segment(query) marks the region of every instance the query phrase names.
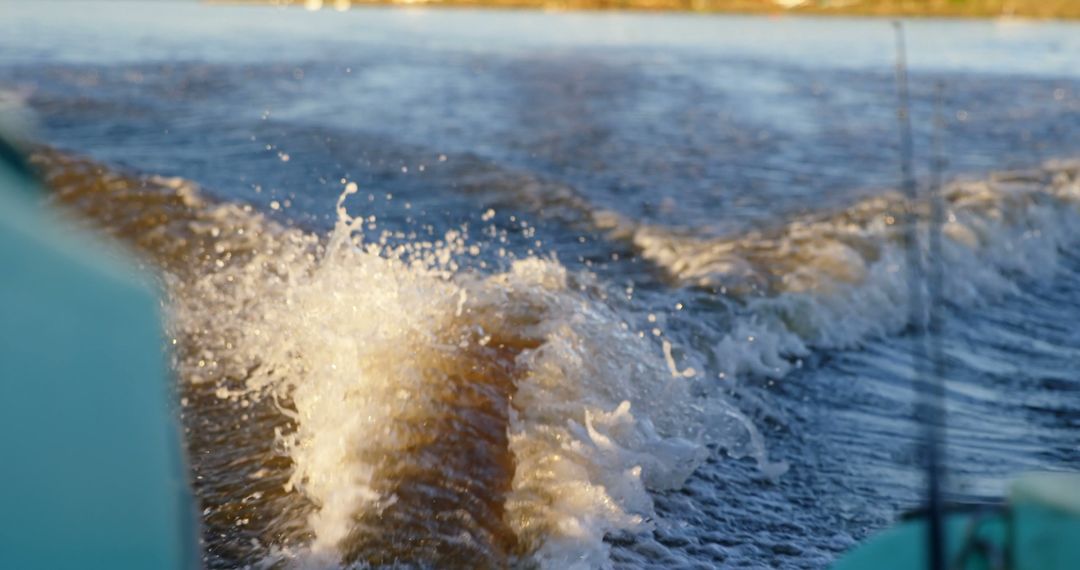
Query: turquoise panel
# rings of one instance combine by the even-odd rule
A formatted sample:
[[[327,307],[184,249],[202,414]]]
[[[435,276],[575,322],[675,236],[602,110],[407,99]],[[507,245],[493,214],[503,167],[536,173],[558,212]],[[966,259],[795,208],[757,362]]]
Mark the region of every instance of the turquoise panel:
[[[189,569],[198,566],[193,509],[180,450],[167,365],[164,358],[159,303],[151,287],[102,242],[61,222],[37,203],[41,196],[27,176],[0,160],[0,514],[0,569],[61,570]]]

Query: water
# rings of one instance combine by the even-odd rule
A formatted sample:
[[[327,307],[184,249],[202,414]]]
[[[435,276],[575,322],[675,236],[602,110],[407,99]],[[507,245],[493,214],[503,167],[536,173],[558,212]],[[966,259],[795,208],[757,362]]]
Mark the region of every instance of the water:
[[[342,13],[160,2],[0,2],[0,93],[7,115],[35,125],[36,161],[55,189],[53,199],[126,242],[163,277],[179,381],[178,398],[203,518],[206,565],[337,568],[352,565],[443,567],[821,567],[920,501],[905,266],[899,236],[891,36],[885,21],[367,9]],[[1022,470],[1078,468],[1080,389],[1076,376],[1080,216],[1076,156],[1080,156],[1080,30],[1072,24],[926,21],[909,24],[917,160],[926,165],[935,83],[944,82],[949,187],[943,344],[948,372],[950,495],[992,501]]]

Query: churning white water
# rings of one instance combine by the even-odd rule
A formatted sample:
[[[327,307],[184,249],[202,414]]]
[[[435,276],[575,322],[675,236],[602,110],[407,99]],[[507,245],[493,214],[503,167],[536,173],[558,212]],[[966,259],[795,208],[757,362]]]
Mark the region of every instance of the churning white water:
[[[649,341],[604,301],[588,275],[571,275],[555,259],[534,257],[512,261],[507,271],[488,275],[458,270],[455,259],[471,251],[459,232],[402,246],[363,242],[355,233],[372,221],[348,214],[343,203],[357,187],[350,183],[339,202],[337,225],[324,245],[297,231],[277,231],[272,257],[257,254],[239,263],[222,263],[176,297],[176,328],[202,331],[202,349],[184,363],[193,378],[208,366],[249,371],[241,388],[221,391],[223,398],[275,398],[293,423],[277,437],[295,465],[289,486],[317,506],[308,521],[313,538],[303,552],[290,552],[297,566],[327,567],[376,555],[356,545],[372,540],[381,549],[379,524],[370,522],[390,511],[405,524],[431,527],[451,551],[477,548],[497,558],[534,560],[546,568],[599,567],[608,562],[607,534],[647,530],[654,515],[649,489],[678,488],[704,458],[703,445],[710,442],[758,458],[764,472],[777,476],[784,466],[768,462],[762,439],[751,422],[705,383],[669,369],[671,344]],[[430,496],[410,487],[413,480],[439,487],[448,511],[431,511]],[[456,454],[484,453],[471,464],[456,465]]]
[[[688,347],[681,335],[669,335],[656,315],[644,316],[589,273],[570,272],[551,255],[506,260],[502,270],[465,269],[480,248],[461,229],[438,236],[410,234],[365,241],[359,232],[375,228],[376,219],[348,213],[357,185],[348,182],[338,202],[336,225],[326,238],[283,227],[245,206],[209,202],[191,183],[178,179],[124,177],[60,155],[45,156],[37,161],[51,172],[58,200],[101,219],[125,220],[108,228],[151,256],[166,273],[180,376],[193,386],[207,385],[239,420],[237,433],[265,431],[250,410],[267,405],[285,419],[269,431],[289,468],[279,492],[302,499],[301,521],[270,520],[268,527],[302,527],[294,539],[259,546],[264,561],[300,568],[336,568],[345,565],[421,564],[492,567],[537,564],[545,568],[593,568],[611,565],[609,537],[647,532],[655,526],[654,492],[679,488],[706,458],[708,443],[756,459],[763,476],[781,477],[786,465],[769,460],[759,429],[724,397],[723,390],[750,376],[783,377],[812,347],[849,347],[899,329],[907,322],[905,272],[896,227],[896,202],[877,198],[830,216],[793,222],[775,231],[725,240],[696,240],[647,228],[622,229],[647,258],[679,279],[719,288],[745,304],[726,335],[711,347]],[[1052,163],[1035,172],[1007,174],[947,188],[946,298],[957,305],[974,306],[1015,290],[1017,279],[1054,271],[1060,252],[1075,242],[1080,196],[1076,165]]]

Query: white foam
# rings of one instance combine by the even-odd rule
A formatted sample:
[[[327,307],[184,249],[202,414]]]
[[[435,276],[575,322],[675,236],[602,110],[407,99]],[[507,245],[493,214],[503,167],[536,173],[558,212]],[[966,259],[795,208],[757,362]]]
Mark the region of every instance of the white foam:
[[[393,246],[360,243],[353,234],[370,220],[348,216],[343,201],[358,188],[349,183],[338,205],[338,223],[328,240],[278,226],[244,205],[210,203],[184,180],[151,178],[142,181],[181,199],[156,205],[172,215],[151,214],[153,239],[141,243],[171,272],[172,319],[182,376],[192,382],[214,382],[221,398],[273,398],[294,422],[276,436],[294,466],[289,488],[316,505],[307,524],[313,538],[302,547],[275,544],[275,559],[297,567],[332,568],[364,558],[355,545],[380,538],[379,516],[414,501],[394,477],[446,483],[450,499],[485,493],[496,503],[476,506],[476,514],[435,512],[421,502],[399,512],[448,546],[479,551],[492,566],[522,558],[546,568],[603,567],[610,563],[606,534],[648,531],[653,513],[649,489],[678,488],[703,459],[707,442],[756,459],[766,474],[777,475],[785,466],[769,462],[762,435],[743,413],[713,393],[748,375],[783,377],[795,359],[816,347],[846,347],[902,329],[909,319],[905,258],[897,226],[898,204],[888,197],[866,201],[836,215],[796,220],[775,231],[724,240],[692,238],[598,214],[617,239],[626,239],[680,283],[724,290],[743,307],[709,354],[676,336],[636,334],[624,321],[659,329],[666,315],[635,316],[636,306],[613,307],[587,275],[570,273],[554,259],[528,257],[493,275],[460,271],[454,260],[471,249],[455,231],[436,241]],[[1018,276],[1037,278],[1055,271],[1058,256],[1080,238],[1078,165],[1052,164],[1037,172],[1005,175],[949,188],[944,250],[945,295],[949,302],[971,306],[1015,290]],[[513,472],[480,472],[472,488],[459,472],[446,481],[438,477],[455,449],[505,457]],[[130,196],[102,193],[118,212],[145,212],[144,186],[113,179],[114,192],[133,191]],[[425,456],[423,446],[442,439],[451,444]],[[422,563],[428,550],[401,553]],[[497,535],[512,534],[512,546]]]
[[[325,247],[314,246],[310,236],[281,230],[275,243],[249,259],[204,276],[178,303],[177,326],[202,332],[199,364],[187,363],[193,378],[207,361],[247,377],[245,389],[223,391],[223,397],[278,397],[296,427],[277,436],[296,466],[289,485],[317,506],[308,523],[314,538],[304,552],[292,554],[296,567],[331,567],[341,562],[363,516],[393,507],[400,497],[387,493],[386,473],[396,473],[418,442],[448,434],[431,433],[458,392],[447,392],[453,371],[484,365],[483,359],[511,358],[510,388],[505,411],[508,448],[514,467],[502,514],[523,555],[548,569],[607,567],[610,553],[603,537],[617,531],[639,532],[651,529],[652,499],[647,489],[678,488],[706,456],[704,443],[713,442],[753,456],[772,474],[783,467],[768,463],[763,440],[750,421],[722,398],[693,395],[689,370],[676,374],[669,344],[663,348],[620,327],[623,318],[607,305],[580,292],[576,278],[553,259],[530,258],[514,262],[508,271],[488,276],[457,271],[452,259],[467,249],[457,233],[436,242],[391,249],[359,242],[353,233],[365,220],[349,216],[339,201],[339,222]],[[497,392],[503,380],[491,375],[482,378]],[[419,470],[439,469],[437,465],[416,465]]]
[[[644,257],[664,269],[681,284],[717,289],[740,300],[747,308],[714,349],[716,359],[725,364],[724,377],[735,378],[749,374],[780,378],[790,369],[792,360],[805,355],[812,348],[849,348],[875,337],[896,333],[908,324],[910,315],[907,262],[901,232],[902,201],[893,195],[867,200],[829,217],[798,219],[772,232],[755,233],[731,239],[702,239],[609,218],[607,225],[634,243]],[[1075,164],[1050,162],[1044,169],[1031,172],[998,174],[986,181],[957,183],[945,189],[946,217],[942,256],[945,301],[967,306],[989,301],[1015,289],[1019,274],[1034,279],[1052,274],[1059,266],[1058,255],[1080,239],[1080,191]],[[925,247],[927,229],[923,223],[919,229]]]

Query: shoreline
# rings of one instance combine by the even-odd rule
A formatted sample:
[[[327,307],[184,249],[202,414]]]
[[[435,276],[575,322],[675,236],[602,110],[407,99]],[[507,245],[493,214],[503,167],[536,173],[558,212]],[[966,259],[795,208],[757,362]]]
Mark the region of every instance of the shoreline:
[[[891,0],[857,0],[809,1],[790,9],[773,0],[350,0],[339,2],[332,0],[215,0],[202,0],[206,4],[293,7],[315,9],[320,4],[324,10],[378,7],[453,9],[533,10],[551,12],[618,12],[722,14],[774,17],[823,17],[991,20],[1080,21],[1080,3],[1067,0],[963,0],[959,3],[953,0],[923,0],[918,2]]]

